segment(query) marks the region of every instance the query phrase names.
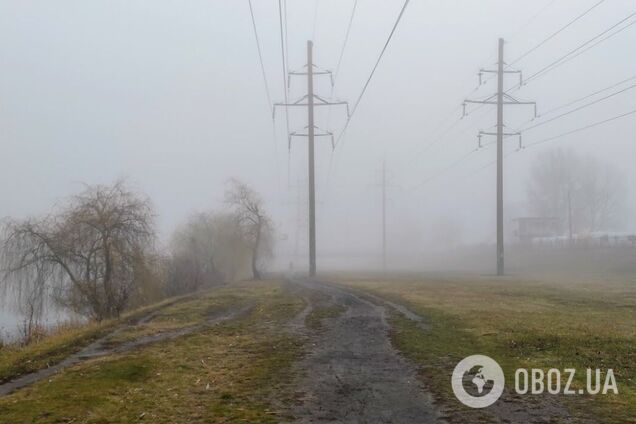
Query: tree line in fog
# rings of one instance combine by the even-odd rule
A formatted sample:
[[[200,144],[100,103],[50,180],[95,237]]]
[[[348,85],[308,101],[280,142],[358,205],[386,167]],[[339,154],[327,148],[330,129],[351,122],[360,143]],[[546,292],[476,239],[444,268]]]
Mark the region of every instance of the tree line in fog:
[[[273,230],[272,223],[264,208],[264,202],[258,193],[239,180],[230,180],[225,195],[225,207],[221,210],[195,214],[177,228],[166,247],[159,248],[152,204],[146,195],[131,190],[123,180],[110,185],[87,186],[81,193],[74,195],[45,215],[26,219],[8,219],[3,223],[0,256],[2,279],[2,296],[6,302],[13,304],[24,320],[20,330],[24,342],[28,343],[41,329],[41,321],[47,305],[54,305],[89,319],[99,321],[119,317],[125,310],[160,300],[167,296],[181,295],[244,278],[260,279],[263,268],[272,256]]]
[[[528,201],[530,212],[536,216],[556,219],[558,225],[557,232],[564,235],[570,230],[576,233],[587,234],[599,231],[615,230],[622,227],[626,214],[626,200],[627,196],[624,176],[615,167],[592,156],[580,154],[573,150],[554,149],[543,153],[537,156],[531,169],[527,189]]]

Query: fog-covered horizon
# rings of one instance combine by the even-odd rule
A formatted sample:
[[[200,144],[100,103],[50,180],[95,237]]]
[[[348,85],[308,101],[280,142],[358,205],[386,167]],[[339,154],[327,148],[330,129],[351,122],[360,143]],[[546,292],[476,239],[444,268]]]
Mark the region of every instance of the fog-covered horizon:
[[[267,101],[247,2],[211,1],[158,1],[32,2],[0,1],[0,126],[4,146],[0,216],[21,217],[46,214],[56,202],[81,190],[84,184],[106,184],[122,177],[153,200],[161,239],[166,242],[175,228],[194,212],[223,208],[224,185],[231,176],[241,179],[261,193],[276,224],[278,265],[285,265],[293,253],[306,251],[307,140],[295,138],[288,154],[284,111],[278,108],[274,125]],[[465,96],[480,100],[496,92],[493,79],[476,90],[478,69],[495,67],[498,37],[506,39],[505,58],[512,62],[598,1],[546,0],[540,2],[415,0],[410,3],[343,138],[333,154],[326,138],[317,139],[316,162],[318,256],[381,252],[381,193],[378,184],[383,160],[390,175],[387,212],[387,241],[392,256],[405,252],[423,254],[443,245],[494,243],[495,233],[495,176],[493,144],[475,152],[478,130],[492,131],[496,118],[494,106],[484,108],[456,123]],[[517,138],[506,139],[505,178],[506,226],[516,217],[529,215],[526,190],[530,166],[539,153],[556,148],[570,149],[609,165],[625,177],[626,197],[621,231],[636,232],[636,221],[629,216],[635,204],[636,171],[632,165],[636,147],[630,140],[636,123],[631,116],[517,152]],[[636,60],[631,53],[636,29],[630,27],[511,94],[520,99],[537,101],[539,114],[634,75]],[[354,1],[311,0],[287,3],[288,60],[290,71],[304,66],[306,40],[314,40],[316,64],[335,70]],[[357,99],[403,3],[360,0],[357,7],[333,93],[353,104]],[[513,65],[528,77],[632,13],[633,2],[616,0],[602,4]],[[252,1],[272,102],[284,101],[278,1]],[[636,100],[630,91],[524,133],[525,145],[633,110]],[[343,109],[317,110],[316,124],[340,134],[346,120]],[[516,106],[505,108],[506,129],[516,130],[532,117],[532,107]],[[289,110],[291,131],[306,126],[305,110]],[[305,94],[305,79],[299,76],[291,81],[290,100]],[[316,92],[329,97],[330,86],[325,78],[316,84]],[[439,228],[453,230],[452,244],[439,234]],[[518,76],[508,74],[505,85],[512,88]]]

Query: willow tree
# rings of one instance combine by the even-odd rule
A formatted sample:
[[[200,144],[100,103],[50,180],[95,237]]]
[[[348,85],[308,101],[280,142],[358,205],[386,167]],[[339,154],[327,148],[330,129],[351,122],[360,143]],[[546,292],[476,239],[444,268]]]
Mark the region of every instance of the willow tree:
[[[145,264],[145,255],[154,242],[153,215],[149,200],[129,190],[122,181],[109,186],[89,186],[81,193],[71,198],[57,211],[45,217],[7,222],[4,227],[4,236],[1,259],[3,267],[4,283],[18,293],[51,293],[58,303],[78,313],[100,320],[119,316],[136,290],[136,278]]]

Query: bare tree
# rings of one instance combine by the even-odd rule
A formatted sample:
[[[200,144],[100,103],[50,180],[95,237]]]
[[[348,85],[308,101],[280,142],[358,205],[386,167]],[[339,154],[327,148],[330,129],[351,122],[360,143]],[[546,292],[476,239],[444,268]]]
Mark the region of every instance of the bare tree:
[[[148,200],[128,190],[121,181],[111,186],[89,186],[80,194],[71,198],[67,205],[58,212],[43,218],[8,222],[4,228],[4,241],[1,258],[5,283],[22,288],[34,286],[51,288],[58,302],[76,312],[99,320],[120,316],[136,286],[136,270],[154,241],[153,214]]]
[[[215,263],[214,240],[214,232],[212,218],[209,214],[201,213],[193,216],[173,234],[171,245],[171,254],[168,275],[167,287],[169,294],[181,294],[195,291],[205,287],[221,283],[221,279]]]
[[[575,231],[590,231],[605,230],[620,224],[625,196],[625,191],[619,171],[591,156],[583,156],[571,150],[556,149],[542,154],[536,158],[532,168],[528,185],[528,201],[533,213],[541,216],[558,218],[562,225],[562,229],[571,224]]]
[[[236,215],[232,213],[200,213],[190,217],[188,221],[174,232],[170,245],[170,253],[167,265],[166,291],[170,294],[179,294],[191,292],[204,288],[233,281],[239,276],[245,274],[245,270],[251,256],[251,245],[245,237],[242,228]]]
[[[251,263],[253,278],[257,280],[261,280],[261,274],[259,270],[260,260],[265,258],[271,254],[271,243],[273,239],[271,236],[272,228],[270,219],[265,212],[262,199],[258,193],[245,184],[235,179],[229,180],[229,186],[225,193],[225,200],[234,213],[243,232],[251,247],[252,254]]]
[[[224,281],[228,282],[249,276],[251,272],[251,243],[244,235],[243,229],[238,218],[234,213],[216,213],[212,217],[212,224],[214,232],[214,240],[213,244],[218,272],[222,274]]]

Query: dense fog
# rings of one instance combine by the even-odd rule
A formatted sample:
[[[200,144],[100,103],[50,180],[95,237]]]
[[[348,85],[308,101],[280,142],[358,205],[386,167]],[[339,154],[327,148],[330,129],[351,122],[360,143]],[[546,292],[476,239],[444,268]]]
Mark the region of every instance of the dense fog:
[[[277,108],[274,122],[263,82],[248,3],[223,1],[85,2],[4,2],[0,3],[0,125],[2,129],[3,157],[0,215],[17,218],[42,215],[87,184],[109,184],[120,178],[151,198],[162,244],[167,246],[174,230],[195,213],[223,209],[227,179],[237,178],[253,187],[263,198],[275,230],[275,259],[270,269],[305,269],[307,250],[307,139],[294,137],[289,151],[284,108]],[[346,115],[343,106],[316,108],[316,126],[332,131],[339,141],[334,151],[328,138],[316,138],[317,246],[319,268],[378,268],[381,255],[381,168],[385,160],[388,180],[386,209],[389,268],[437,267],[430,255],[459,248],[491,250],[495,237],[495,137],[485,136],[478,151],[477,131],[494,132],[495,106],[467,105],[467,116],[460,121],[464,99],[484,99],[496,92],[496,81],[487,73],[479,87],[478,70],[496,68],[497,38],[505,38],[505,61],[527,78],[631,14],[632,1],[604,2],[560,32],[564,25],[595,5],[595,1],[411,1],[342,138]],[[627,237],[636,230],[633,217],[635,172],[631,162],[636,148],[631,141],[635,120],[629,116],[537,145],[532,144],[633,110],[634,93],[627,91],[572,114],[524,131],[522,142],[528,147],[518,152],[518,137],[506,137],[504,167],[506,243],[517,244],[515,217],[552,217],[554,211],[538,211],[529,194],[538,161],[555,151],[588,167],[599,167],[598,180],[607,182],[616,196],[616,218],[580,227],[575,233],[609,232]],[[313,40],[317,66],[338,71],[333,92],[326,77],[316,77],[315,93],[356,103],[403,3],[365,0],[357,3],[347,44],[342,48],[354,1],[321,0],[286,3],[286,56],[289,70],[301,70],[306,61],[306,40]],[[510,93],[520,100],[537,102],[537,121],[532,106],[505,106],[505,130],[514,132],[630,86],[633,80],[562,110],[563,105],[632,77],[636,65],[633,54],[634,28],[627,28]],[[278,1],[252,1],[271,102],[284,102],[285,88]],[[305,108],[289,108],[289,130],[301,130],[308,123]],[[288,95],[292,102],[307,92],[305,76],[292,77]],[[506,74],[505,87],[514,87],[518,74]],[[588,198],[581,197],[574,209],[584,208]],[[568,235],[562,227],[554,235]],[[492,270],[492,260],[481,269]]]

